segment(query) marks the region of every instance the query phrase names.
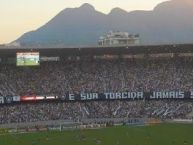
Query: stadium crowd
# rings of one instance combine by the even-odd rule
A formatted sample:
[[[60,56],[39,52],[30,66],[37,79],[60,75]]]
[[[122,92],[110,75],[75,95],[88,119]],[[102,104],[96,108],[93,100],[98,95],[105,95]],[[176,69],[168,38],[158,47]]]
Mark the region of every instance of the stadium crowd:
[[[95,92],[128,91],[170,91],[174,90],[193,91],[193,59],[177,59],[170,58],[168,59],[152,59],[148,60],[140,59],[124,59],[104,60],[100,59],[96,60],[81,60],[53,62],[45,62],[37,67],[18,67],[11,65],[0,65],[0,96],[35,94],[40,95],[62,95],[67,92],[79,93],[82,92]],[[188,114],[193,111],[193,106],[192,102],[180,101],[147,101],[142,100],[138,101],[108,101],[78,102],[43,103],[14,105],[0,106],[0,123],[25,122],[29,122],[49,120],[66,119],[76,120],[83,118],[134,117],[158,117],[163,119],[166,118],[186,118]]]
[[[177,101],[138,101],[121,101],[115,100],[117,101],[103,101],[81,102],[70,102],[40,103],[26,104],[8,105],[0,107],[0,124],[14,123],[31,122],[41,121],[58,120],[66,120],[79,121],[82,119],[110,118],[150,118],[167,119],[171,119],[188,118],[187,115],[193,111],[193,105],[191,102]]]
[[[18,67],[11,65],[1,65],[0,70],[0,96],[15,95],[19,95],[28,93],[43,94],[55,94],[60,95],[66,92],[99,92],[122,91],[126,90],[129,91],[149,91],[153,90],[160,91],[169,91],[174,90],[193,91],[193,62],[191,59],[179,60],[175,59],[165,60],[127,60],[123,60],[99,60],[71,61],[51,62],[43,63],[38,67]]]

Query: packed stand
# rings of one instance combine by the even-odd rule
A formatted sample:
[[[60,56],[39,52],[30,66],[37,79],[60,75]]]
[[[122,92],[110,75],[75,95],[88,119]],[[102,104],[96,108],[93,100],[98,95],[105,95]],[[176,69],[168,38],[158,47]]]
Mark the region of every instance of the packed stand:
[[[141,91],[145,92],[154,91],[170,91],[174,90],[193,91],[193,59],[176,59],[170,58],[168,59],[150,59],[152,60],[137,59],[95,60],[79,60],[41,63],[41,65],[36,67],[18,67],[11,65],[0,65],[0,96],[8,96],[32,94],[41,95],[62,95],[67,92],[75,93],[88,92],[100,92],[133,91]],[[81,102],[65,102],[24,104],[8,105],[0,106],[0,123],[29,122],[53,120],[63,119],[78,120],[85,118],[116,118],[127,117],[132,118],[151,117],[164,119],[181,118],[187,118],[188,114],[192,113],[193,109],[193,103],[186,101],[170,101],[166,100],[158,101],[149,101],[139,100],[137,101],[103,101]]]
[[[117,101],[103,101],[81,102],[66,102],[44,103],[35,103],[25,104],[9,105],[5,105],[0,107],[0,124],[15,123],[32,122],[41,121],[60,120],[64,120],[81,121],[81,119],[85,119],[108,118],[150,118],[167,119],[171,119],[188,118],[188,114],[192,113],[193,109],[193,103],[189,102],[181,101],[140,101],[121,101],[115,100]]]
[[[156,60],[126,60],[121,59],[117,60],[89,60],[69,61],[53,62],[43,63],[37,67],[18,67],[11,65],[0,65],[0,96],[17,95],[32,93],[39,95],[51,94],[58,95],[62,95],[67,92],[76,93],[85,92],[89,92],[132,91],[170,91],[174,90],[191,91],[193,90],[193,63],[192,59],[185,60],[187,59],[180,60],[176,59]]]

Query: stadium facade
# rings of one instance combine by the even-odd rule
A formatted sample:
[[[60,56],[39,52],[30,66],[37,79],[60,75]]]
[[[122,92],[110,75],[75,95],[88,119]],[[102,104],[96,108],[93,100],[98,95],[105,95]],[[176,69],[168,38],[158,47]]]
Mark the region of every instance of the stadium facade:
[[[120,123],[126,121],[126,122],[137,119],[137,122],[159,122],[160,120],[175,119],[192,119],[193,106],[192,101],[193,97],[192,78],[192,72],[193,44],[168,44],[166,45],[140,45],[107,47],[90,47],[68,48],[0,48],[0,111],[2,115],[0,120],[0,124],[24,123],[43,122],[49,122],[55,120],[66,120],[74,122],[93,122],[102,123],[106,122],[111,123],[111,121]],[[21,53],[26,53],[31,60],[31,54],[39,55],[41,57],[35,57],[40,59],[37,66],[16,66],[17,55]],[[153,121],[149,121],[149,118],[153,118]],[[141,119],[147,121],[140,121]]]
[[[0,47],[0,55],[1,59],[6,58],[12,58],[16,57],[16,53],[19,52],[23,52],[36,51],[40,52],[41,57],[42,56],[57,56],[61,57],[70,56],[84,56],[113,55],[127,55],[146,54],[166,54],[170,53],[174,54],[178,54],[193,53],[193,44],[168,44],[162,45],[164,44],[159,45],[155,44],[156,45],[134,45],[114,46],[94,46],[88,47],[90,46],[70,47],[35,47],[9,47],[3,46],[5,47]]]

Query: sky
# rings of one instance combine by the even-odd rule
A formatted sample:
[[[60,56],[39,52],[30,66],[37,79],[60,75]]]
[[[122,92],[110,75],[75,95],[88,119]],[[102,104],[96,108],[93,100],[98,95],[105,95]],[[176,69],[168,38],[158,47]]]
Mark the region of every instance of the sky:
[[[19,37],[26,32],[33,30],[35,30],[46,23],[58,13],[62,10],[69,7],[71,8],[78,7],[85,3],[88,3],[94,6],[96,10],[100,11],[107,14],[111,11],[112,8],[119,7],[129,12],[129,11],[136,10],[151,10],[158,4],[167,0],[0,0],[0,44],[9,43],[13,41]]]

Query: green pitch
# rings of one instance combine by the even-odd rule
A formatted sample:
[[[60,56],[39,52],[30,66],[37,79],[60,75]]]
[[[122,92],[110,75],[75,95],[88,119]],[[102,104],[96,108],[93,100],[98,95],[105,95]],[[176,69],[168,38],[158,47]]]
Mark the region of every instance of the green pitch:
[[[193,124],[162,124],[158,125],[138,127],[132,127],[126,126],[107,128],[103,129],[83,130],[66,131],[60,132],[50,132],[30,133],[26,134],[8,135],[0,135],[0,145],[193,145]]]

